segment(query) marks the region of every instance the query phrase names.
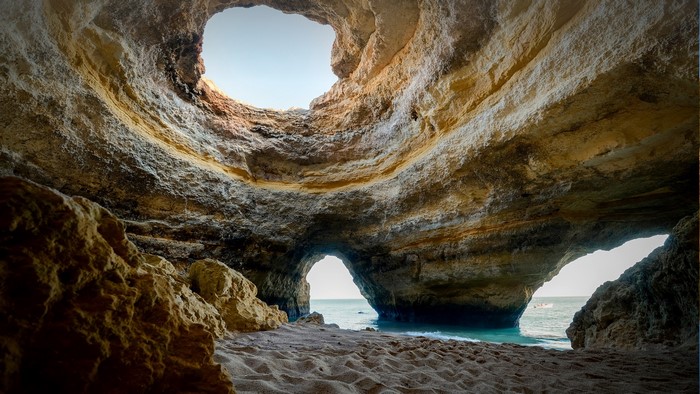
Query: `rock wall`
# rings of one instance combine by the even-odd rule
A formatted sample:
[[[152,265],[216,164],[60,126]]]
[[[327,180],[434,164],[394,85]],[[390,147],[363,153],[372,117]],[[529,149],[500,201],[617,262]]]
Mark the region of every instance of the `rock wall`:
[[[692,1],[490,1],[474,0],[434,1],[348,0],[293,2],[278,0],[199,0],[183,2],[0,1],[0,174],[12,174],[97,201],[126,221],[129,236],[144,250],[184,264],[212,257],[241,272],[257,286],[261,298],[295,317],[308,312],[308,286],[303,279],[319,253],[334,253],[345,260],[362,292],[383,318],[513,327],[534,291],[569,261],[595,249],[614,247],[632,238],[666,232],[698,208],[698,4]],[[336,33],[331,63],[340,80],[307,111],[278,112],[249,107],[219,93],[202,75],[204,68],[199,55],[206,20],[226,7],[263,4],[331,25]]]
[[[0,340],[2,380],[0,386],[1,392],[131,392],[178,392],[233,393],[230,377],[213,360],[215,335],[224,335],[224,324],[216,310],[189,290],[189,286],[175,276],[173,266],[161,258],[141,254],[126,238],[122,223],[103,208],[83,198],[68,198],[44,187],[14,178],[0,178],[0,291]]]
[[[698,285],[699,281],[698,270],[698,214],[682,219],[675,228],[663,247],[656,250],[648,257],[622,274],[618,280],[606,283],[599,287],[584,307],[576,314],[567,334],[574,348],[598,349],[603,348],[638,349],[645,350],[657,347],[681,347],[698,348]]]

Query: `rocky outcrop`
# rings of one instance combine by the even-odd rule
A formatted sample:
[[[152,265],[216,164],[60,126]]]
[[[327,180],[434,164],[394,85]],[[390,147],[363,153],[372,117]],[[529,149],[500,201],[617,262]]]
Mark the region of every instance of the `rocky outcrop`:
[[[664,245],[649,256],[622,274],[618,280],[606,283],[599,287],[584,307],[576,314],[567,334],[574,349],[584,348],[589,349],[611,348],[647,350],[656,347],[683,347],[698,348],[698,260],[698,214],[686,218],[679,223]]]
[[[279,310],[276,305],[270,307],[256,297],[257,290],[254,284],[240,274],[220,262],[208,259],[195,262],[189,269],[189,278],[193,291],[202,296],[205,300],[216,308],[225,322],[228,330],[248,332],[275,329],[287,321],[286,313]]]
[[[323,325],[325,324],[325,320],[323,315],[317,312],[312,312],[312,313],[302,316],[298,319],[296,321],[297,324],[308,324]]]
[[[610,248],[636,237],[669,232],[678,221],[698,209],[698,4],[692,1],[431,1],[353,0],[334,1],[234,0],[79,2],[53,0],[1,2],[0,8],[0,174],[13,174],[99,202],[127,221],[129,234],[143,250],[183,264],[212,257],[242,273],[256,285],[261,299],[286,311],[291,319],[309,312],[308,287],[303,278],[320,254],[331,253],[343,258],[364,295],[383,318],[513,327],[534,291],[572,259],[597,249]],[[227,7],[263,4],[331,25],[337,33],[331,63],[340,80],[307,111],[278,112],[253,108],[224,96],[200,75],[204,69],[199,54],[206,20]]]
[[[215,335],[223,334],[223,323],[215,309],[190,291],[187,283],[176,278],[172,265],[161,258],[141,254],[126,238],[123,224],[103,208],[81,197],[69,198],[44,187],[14,178],[0,178],[0,302],[0,339],[2,380],[0,387],[1,392],[194,392],[221,393],[234,392],[229,377],[213,359]]]

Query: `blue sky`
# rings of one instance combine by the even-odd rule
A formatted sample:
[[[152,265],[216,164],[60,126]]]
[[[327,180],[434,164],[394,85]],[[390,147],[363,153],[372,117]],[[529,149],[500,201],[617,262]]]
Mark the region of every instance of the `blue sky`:
[[[287,109],[294,107],[308,108],[310,101],[326,92],[337,79],[330,68],[331,50],[335,35],[332,27],[314,22],[300,15],[286,14],[265,6],[249,8],[231,8],[215,15],[208,22],[205,29],[202,56],[206,70],[204,76],[213,81],[218,87],[232,98],[260,108]]]

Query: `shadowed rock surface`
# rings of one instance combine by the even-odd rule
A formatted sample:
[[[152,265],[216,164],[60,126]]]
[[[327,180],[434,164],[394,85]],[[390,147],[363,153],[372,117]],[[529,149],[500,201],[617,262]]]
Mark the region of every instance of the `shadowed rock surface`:
[[[698,261],[698,214],[682,219],[676,227],[663,247],[659,248],[646,258],[622,274],[618,280],[607,282],[598,288],[584,307],[576,314],[567,334],[574,348],[598,349],[603,348],[638,349],[642,350],[667,347],[679,347],[698,348]]]
[[[257,291],[255,285],[240,274],[222,263],[215,260],[208,259],[198,261],[191,265],[188,274],[192,289],[218,310],[226,324],[228,330],[245,332],[275,329],[288,321],[285,313],[279,310],[277,306],[270,307],[256,297]]]
[[[2,375],[0,391],[10,393],[64,392],[69,393],[100,392],[178,392],[233,393],[230,377],[213,360],[215,335],[224,335],[224,323],[215,309],[189,290],[189,285],[176,277],[174,266],[161,258],[142,254],[126,238],[123,224],[103,208],[81,197],[69,198],[44,187],[15,178],[0,178],[0,307],[0,368]]]
[[[143,250],[181,264],[212,257],[241,272],[257,286],[261,300],[278,305],[292,319],[309,312],[307,272],[324,252],[341,256],[364,295],[382,318],[492,326],[514,326],[534,291],[570,261],[596,249],[615,247],[633,238],[667,232],[698,208],[698,2],[617,1],[370,1],[198,0],[185,2],[24,0],[0,2],[0,174],[12,174],[97,201],[126,222],[130,238]],[[331,25],[336,33],[331,63],[340,80],[307,111],[276,112],[249,107],[219,93],[214,84],[200,77],[204,68],[199,57],[205,23],[215,13],[232,6],[263,4]]]
[[[298,324],[308,324],[323,325],[325,324],[325,320],[323,315],[317,312],[313,312],[309,314],[302,316],[296,320],[297,325]]]

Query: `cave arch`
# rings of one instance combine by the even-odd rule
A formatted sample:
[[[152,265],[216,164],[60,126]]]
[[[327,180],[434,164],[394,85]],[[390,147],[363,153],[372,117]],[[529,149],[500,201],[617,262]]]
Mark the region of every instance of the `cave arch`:
[[[340,248],[329,247],[324,248],[317,248],[312,252],[307,254],[300,259],[299,266],[301,279],[299,284],[301,297],[299,302],[300,306],[297,317],[309,313],[310,293],[310,284],[307,280],[309,273],[315,265],[328,256],[336,257],[347,270],[355,286],[363,298],[369,301],[367,291],[371,286],[358,276],[356,268],[351,260],[347,257],[347,253],[339,252]]]
[[[349,299],[355,299],[364,298],[356,285],[352,276],[345,265],[342,260],[332,255],[325,255],[313,265],[305,277],[310,286],[310,300]]]
[[[548,329],[557,331],[566,338],[566,331],[574,319],[575,314],[580,311],[582,307],[592,300],[597,289],[604,287],[606,283],[612,283],[622,276],[624,272],[632,271],[644,264],[643,260],[652,256],[654,251],[665,246],[668,235],[657,235],[649,237],[634,238],[608,250],[598,250],[573,260],[567,264],[554,276],[535,292],[520,320],[519,326],[523,336],[538,336],[542,331],[543,318]],[[564,315],[562,311],[569,311],[570,315]]]
[[[346,239],[341,242],[345,222],[334,221],[333,231],[315,232],[315,243],[328,246],[308,248],[297,258],[287,260],[279,267],[264,273],[265,281],[258,283],[264,301],[278,305],[287,312],[292,320],[309,312],[309,286],[305,279],[311,267],[325,255],[333,255],[339,257],[352,276],[362,295],[377,312],[380,320],[445,324],[487,328],[516,327],[535,290],[541,286],[545,277],[540,270],[547,269],[550,277],[578,257],[602,248],[610,249],[623,244],[626,240],[657,233],[653,230],[639,230],[623,238],[610,238],[608,232],[586,233],[585,242],[576,228],[568,235],[570,242],[563,242],[553,235],[572,231],[568,224],[564,227],[555,227],[547,231],[541,228],[539,233],[524,232],[520,237],[510,236],[514,252],[501,255],[499,260],[489,257],[483,261],[491,265],[485,273],[482,267],[464,264],[463,268],[446,276],[445,268],[454,264],[455,257],[448,254],[463,249],[473,250],[472,254],[458,257],[475,261],[482,259],[476,248],[491,237],[486,235],[465,238],[455,245],[428,248],[421,253],[396,254],[375,247],[368,250],[359,245],[348,247],[353,241]],[[537,250],[547,250],[546,256]],[[580,246],[572,248],[572,243]]]
[[[568,263],[554,276],[534,292],[533,297],[572,296],[590,297],[597,288],[605,282],[615,280],[625,271],[640,262],[652,252],[663,245],[668,236],[666,233],[649,237],[631,239],[614,248],[607,250],[598,250],[576,259]]]

